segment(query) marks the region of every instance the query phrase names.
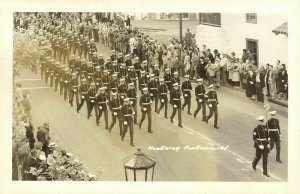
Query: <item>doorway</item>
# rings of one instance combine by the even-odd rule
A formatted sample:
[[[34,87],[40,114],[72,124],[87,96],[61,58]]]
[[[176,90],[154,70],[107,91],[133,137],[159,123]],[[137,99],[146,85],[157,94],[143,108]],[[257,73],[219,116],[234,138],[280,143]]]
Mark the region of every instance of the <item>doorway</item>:
[[[253,55],[254,61],[254,63],[257,67],[259,63],[258,59],[259,59],[258,41],[259,40],[251,39],[250,39],[246,38],[246,49],[251,51]]]

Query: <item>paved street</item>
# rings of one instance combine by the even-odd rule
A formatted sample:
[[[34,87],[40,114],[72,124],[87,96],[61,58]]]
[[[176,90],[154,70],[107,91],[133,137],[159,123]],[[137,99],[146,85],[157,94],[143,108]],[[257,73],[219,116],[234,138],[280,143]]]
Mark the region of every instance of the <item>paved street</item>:
[[[254,156],[252,133],[253,129],[256,125],[256,116],[265,114],[263,105],[249,100],[241,93],[227,88],[217,89],[220,104],[219,111],[219,123],[220,129],[213,129],[213,118],[207,124],[201,121],[201,113],[197,119],[183,112],[183,128],[177,127],[176,118],[174,124],[153,112],[153,134],[147,133],[147,121],[144,122],[141,130],[135,125],[134,137],[135,147],[129,146],[129,133],[127,133],[123,143],[120,139],[118,127],[114,127],[110,135],[104,127],[104,118],[101,118],[99,127],[96,126],[95,113],[88,121],[85,105],[80,113],[60,96],[58,91],[54,93],[54,88],[50,88],[40,78],[40,74],[33,74],[25,69],[19,78],[23,88],[30,88],[30,96],[34,125],[41,124],[45,121],[50,121],[52,139],[61,147],[72,153],[81,160],[89,171],[97,173],[101,171],[103,180],[121,181],[125,179],[124,170],[122,164],[122,159],[134,153],[138,147],[155,158],[157,162],[154,179],[158,181],[287,181],[287,149],[287,138],[288,134],[287,121],[287,108],[271,104],[271,110],[276,109],[282,130],[282,164],[275,162],[275,149],[269,155],[269,172],[271,177],[267,178],[262,175],[262,161],[260,161],[257,172],[252,171],[251,162]],[[187,146],[215,147],[223,146],[226,150],[195,150],[189,151],[183,149]],[[178,151],[158,151],[148,150],[149,146],[159,147],[164,146],[172,146],[182,148]],[[98,46],[99,50],[106,56],[110,52],[106,46]],[[195,99],[192,99],[192,111],[195,111]],[[138,121],[141,115],[138,107]],[[169,107],[168,117],[171,113],[171,107]],[[109,113],[109,124],[111,119]]]

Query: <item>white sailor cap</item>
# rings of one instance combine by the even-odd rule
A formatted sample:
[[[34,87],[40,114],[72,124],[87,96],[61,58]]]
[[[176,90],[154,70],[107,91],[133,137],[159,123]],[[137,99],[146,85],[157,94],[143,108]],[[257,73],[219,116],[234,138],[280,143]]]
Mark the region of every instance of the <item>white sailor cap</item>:
[[[125,81],[125,80],[126,79],[122,78],[119,80],[120,82]]]
[[[119,54],[118,52],[118,55],[122,55],[124,54],[120,52]]]
[[[91,54],[96,55],[97,55],[97,52],[94,52]]]
[[[100,54],[97,56],[102,57],[103,57],[103,54]]]
[[[49,143],[48,147],[51,148],[57,147],[57,144],[54,142],[50,142],[52,143]]]
[[[84,79],[81,79],[81,82],[86,82],[86,81],[85,77]]]
[[[135,67],[133,66],[128,66],[129,69],[133,69]]]
[[[129,83],[128,86],[134,86],[134,83]]]
[[[103,70],[103,73],[107,73],[108,71],[107,70]]]
[[[148,63],[147,62],[147,60],[145,60],[141,63],[144,64]]]
[[[150,77],[154,77],[156,75],[154,74],[150,74]]]
[[[117,94],[117,92],[112,92],[111,94],[112,96],[116,96]]]
[[[117,60],[115,60],[111,62],[116,63],[117,63]]]
[[[164,78],[159,78],[159,81],[164,81]]]
[[[179,73],[177,72],[172,73],[175,75],[176,75]]]
[[[209,89],[213,88],[214,85],[212,84],[208,86]]]
[[[126,54],[128,55],[125,55],[125,57],[130,57],[130,54]]]
[[[184,78],[189,78],[189,75],[185,75]]]
[[[111,52],[115,52],[115,50],[111,50]]]
[[[89,60],[88,65],[92,65],[92,61],[90,61]]]
[[[89,86],[95,86],[95,83],[93,82],[89,84],[91,85]]]
[[[139,57],[135,57],[134,60],[139,60]]]
[[[170,68],[166,68],[165,71],[170,71]]]
[[[70,74],[73,76],[74,76],[78,75],[75,73]]]
[[[139,73],[144,74],[145,74],[145,71],[142,71]]]
[[[173,87],[177,87],[178,85],[178,83],[174,83],[173,86]]]
[[[268,113],[272,114],[270,115],[276,115],[276,111],[272,111]]]
[[[129,101],[129,98],[126,98],[122,101],[127,102]]]
[[[111,60],[111,58],[109,57],[107,57],[106,60]]]
[[[264,120],[264,116],[260,116],[258,117],[257,118],[258,121],[263,121]]]
[[[103,86],[104,87],[100,87],[99,90],[105,90],[107,88]]]
[[[121,66],[125,66],[125,63],[120,63]]]
[[[116,73],[112,74],[112,77],[117,77],[117,75],[119,74]],[[107,71],[107,70],[106,69],[106,71]]]
[[[203,79],[201,78],[196,80],[198,81],[196,82],[203,82]]]
[[[143,91],[148,91],[148,88],[146,87],[141,90]]]

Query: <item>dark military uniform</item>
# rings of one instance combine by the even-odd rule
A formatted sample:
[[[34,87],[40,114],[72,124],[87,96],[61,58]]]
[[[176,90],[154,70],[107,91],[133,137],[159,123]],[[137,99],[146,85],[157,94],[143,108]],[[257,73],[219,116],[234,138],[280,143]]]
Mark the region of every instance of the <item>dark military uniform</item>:
[[[103,84],[101,79],[102,75],[100,69],[98,69],[100,70],[95,72],[93,77],[94,77],[95,82],[96,86],[96,90],[99,90],[97,89],[103,86]]]
[[[202,85],[198,85],[195,89],[195,93],[197,104],[197,108],[194,113],[194,117],[196,117],[196,116],[201,109],[202,107],[202,121],[205,121],[206,117],[206,101],[204,96],[205,94],[205,87]]]
[[[121,110],[123,118],[123,133],[121,138],[123,142],[125,136],[127,132],[128,127],[129,127],[130,135],[130,143],[133,147],[134,146],[133,139],[134,132],[133,125],[133,120],[132,116],[134,111],[133,110],[131,105],[124,105]]]
[[[87,105],[88,108],[88,101],[87,103],[88,98],[87,100],[88,96],[88,85],[86,84],[82,84],[84,85],[80,85],[79,89],[80,93],[80,97],[81,101],[79,105],[78,106],[77,111],[78,113],[85,101]]]
[[[139,79],[139,90],[141,91],[143,88],[148,87],[148,78],[146,76],[145,74],[145,76],[141,76]]]
[[[210,91],[206,94],[207,96],[207,103],[209,107],[209,116],[206,117],[206,121],[207,123],[209,119],[214,115],[214,127],[217,128],[218,128],[217,122],[218,118],[218,110],[217,106],[218,104],[218,100],[216,91]]]
[[[124,102],[122,101],[126,98],[127,92],[127,88],[125,84],[126,83],[123,84],[118,87],[118,91],[121,102],[122,103]]]
[[[97,106],[99,113],[98,111],[98,116],[96,118],[96,123],[99,127],[99,121],[102,115],[103,112],[104,114],[105,124],[105,128],[108,129],[108,117],[107,104],[108,100],[105,93],[101,93],[99,94],[98,94],[96,98]]]
[[[178,124],[181,128],[182,127],[182,123],[181,106],[181,93],[179,89],[177,90],[175,90],[175,89],[171,91],[170,97],[170,101],[173,107],[173,110],[172,114],[170,118],[172,123],[173,123],[173,118],[174,118],[177,111],[178,109]]]
[[[167,117],[168,103],[168,97],[167,95],[169,91],[168,92],[168,88],[166,84],[164,83],[165,84],[161,84],[158,89],[158,94],[160,101],[161,102],[160,107],[158,111],[158,114],[162,109],[164,106],[165,108],[164,114],[165,118],[169,118]]]
[[[172,82],[171,84],[172,77],[170,73],[167,74],[167,72],[164,76],[164,80],[167,86],[169,91],[173,90],[172,89]]]
[[[151,100],[155,102],[155,112],[158,112],[158,84],[156,80],[154,79],[152,80],[148,83],[148,87]]]
[[[73,108],[73,104],[74,94],[75,96],[77,109],[79,104],[78,93],[78,86],[79,86],[77,78],[75,77],[76,78],[72,78],[70,82],[69,95],[69,102]]]
[[[280,142],[281,142],[280,137],[281,132],[280,129],[279,120],[275,118],[270,118],[267,123],[267,127],[269,132],[270,142],[270,150],[272,150],[274,146],[274,142],[276,146],[276,159],[277,161],[281,161],[280,156],[280,147],[281,149]]]
[[[140,129],[147,113],[148,121],[148,132],[151,132],[152,134],[152,127],[151,129],[152,120],[151,109],[151,105],[152,101],[150,95],[148,94],[143,94],[140,99],[140,103],[142,115],[139,125]]]
[[[68,94],[70,86],[71,76],[69,72],[68,72],[64,75],[63,79],[64,85],[63,83],[64,93],[64,99],[66,102]]]
[[[269,150],[268,145],[269,147],[269,142],[268,138],[269,138],[267,129],[266,128],[264,125],[259,125],[254,129],[253,134],[254,146],[256,150],[256,152],[254,160],[252,163],[253,168],[256,169],[256,166],[259,161],[261,157],[261,154],[263,157],[263,174],[268,174],[267,167],[267,162]],[[263,149],[259,148],[260,145],[263,145]]]
[[[116,99],[112,99],[110,102],[110,109],[112,113],[112,122],[109,128],[109,131],[111,131],[111,130],[114,126],[116,122],[117,117],[118,118],[120,133],[121,136],[122,134],[122,123],[121,108],[121,104],[119,99],[118,98]]]
[[[90,118],[92,110],[93,110],[94,107],[95,111],[95,115],[97,119],[98,109],[97,111],[96,96],[96,89],[94,88],[90,88],[88,92],[88,102],[87,100],[88,104],[87,102],[88,106],[88,119]]]
[[[135,112],[134,119],[134,124],[137,124],[137,96],[136,89],[134,88],[132,89],[128,89],[127,94],[127,96],[132,103],[133,108]]]
[[[182,93],[184,97],[184,104],[182,106],[182,110],[184,110],[184,108],[187,104],[188,106],[188,114],[192,114],[190,113],[191,103],[191,94],[192,86],[190,81],[186,81],[182,83],[182,88],[181,86]]]

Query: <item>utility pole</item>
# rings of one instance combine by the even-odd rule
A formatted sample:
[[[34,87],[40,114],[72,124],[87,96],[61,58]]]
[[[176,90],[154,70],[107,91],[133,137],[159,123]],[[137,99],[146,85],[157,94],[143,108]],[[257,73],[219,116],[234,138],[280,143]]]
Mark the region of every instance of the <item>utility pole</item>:
[[[179,32],[180,34],[179,35],[181,45],[182,43],[182,13],[179,13]]]

